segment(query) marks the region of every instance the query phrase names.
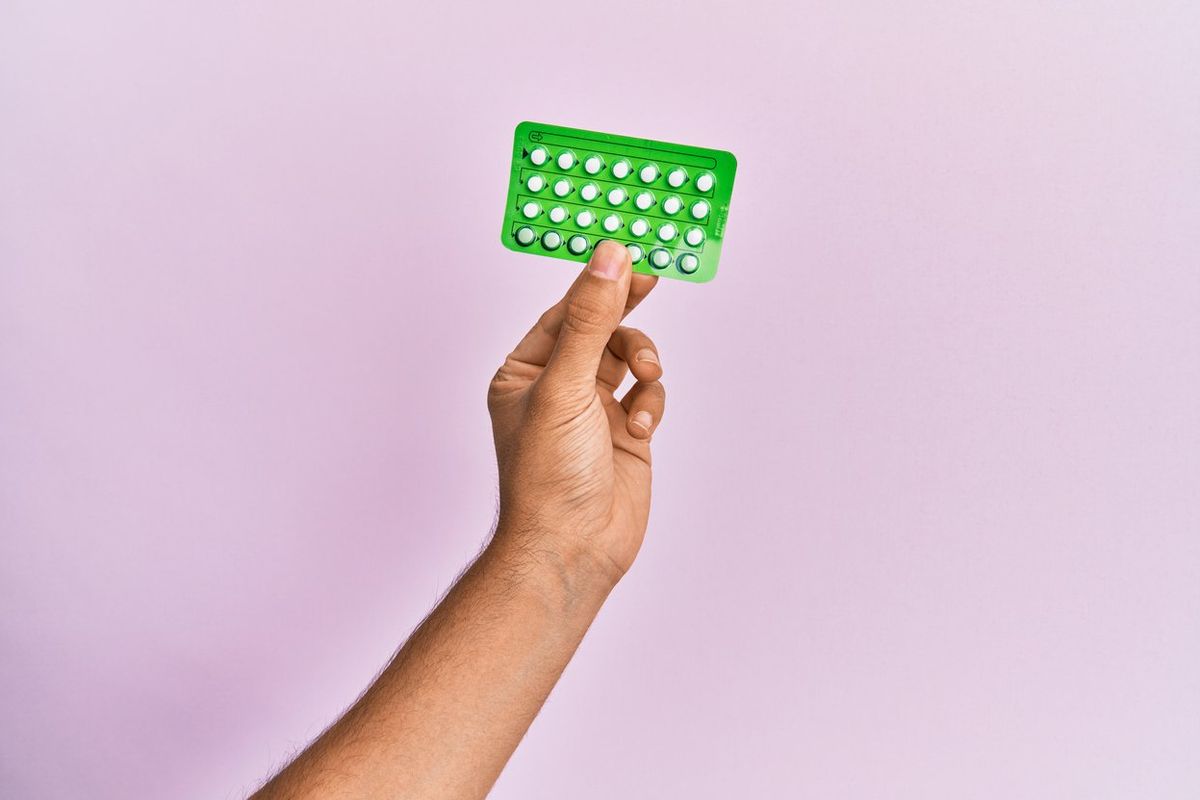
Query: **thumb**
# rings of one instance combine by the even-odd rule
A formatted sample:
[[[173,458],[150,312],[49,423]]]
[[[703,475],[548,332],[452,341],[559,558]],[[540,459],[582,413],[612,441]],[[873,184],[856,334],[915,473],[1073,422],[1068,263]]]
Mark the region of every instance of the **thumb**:
[[[554,350],[544,371],[547,380],[553,382],[585,384],[590,387],[594,383],[603,353],[612,334],[620,323],[629,291],[631,276],[631,261],[627,249],[617,241],[605,240],[597,245],[584,272],[576,282],[566,300],[565,315]]]

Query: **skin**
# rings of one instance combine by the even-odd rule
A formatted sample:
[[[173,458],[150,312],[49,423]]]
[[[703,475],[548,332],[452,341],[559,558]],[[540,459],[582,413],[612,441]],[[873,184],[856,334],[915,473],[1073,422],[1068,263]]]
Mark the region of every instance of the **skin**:
[[[500,513],[492,540],[359,700],[336,722],[254,796],[260,800],[319,798],[484,798],[538,712],[610,591],[632,565],[645,535],[651,495],[650,440],[663,415],[665,399],[657,350],[647,335],[619,323],[652,289],[657,278],[632,274],[627,250],[619,244],[603,241],[563,299],[547,310],[496,372],[488,393],[500,478]],[[619,401],[614,394],[629,371],[637,381]]]

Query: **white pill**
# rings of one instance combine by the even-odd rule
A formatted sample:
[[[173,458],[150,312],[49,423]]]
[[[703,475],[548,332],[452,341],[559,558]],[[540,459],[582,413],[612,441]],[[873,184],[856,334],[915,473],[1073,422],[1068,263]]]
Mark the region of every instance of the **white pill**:
[[[674,196],[670,196],[663,201],[662,208],[665,213],[673,215],[678,213],[682,207],[682,202],[679,197]]]
[[[660,249],[655,249],[650,254],[650,261],[653,266],[660,269],[667,267],[671,262],[670,254],[666,250]]]
[[[637,208],[644,211],[650,209],[654,203],[654,195],[650,192],[644,191],[638,193],[635,197],[634,201]]]
[[[625,179],[631,173],[631,164],[626,160],[622,159],[614,163],[611,168],[613,176],[619,179]]]
[[[587,173],[592,175],[596,175],[603,169],[604,163],[601,157],[596,155],[592,155],[587,158],[584,163],[584,168]]]
[[[607,199],[609,204],[614,205],[619,205],[624,202],[627,196],[625,190],[619,187],[615,187],[608,192]]]
[[[644,219],[635,219],[630,226],[630,230],[633,235],[640,237],[646,235],[649,231],[649,223]]]
[[[621,220],[619,216],[613,214],[605,217],[602,224],[605,230],[611,233],[616,232],[621,226]]]
[[[665,223],[658,228],[657,235],[659,239],[665,242],[673,240],[677,234],[676,227],[671,223]]]
[[[540,192],[546,185],[545,179],[540,175],[536,174],[529,177],[527,181],[527,188],[532,192]]]
[[[580,195],[584,201],[591,202],[595,200],[599,195],[599,189],[594,183],[588,183],[583,186],[580,191]]]
[[[641,247],[636,244],[629,244],[625,246],[630,255],[631,261],[633,263],[637,263],[642,259],[644,254]]]
[[[522,208],[522,214],[527,218],[532,219],[538,216],[540,212],[540,207],[538,203],[530,201],[525,204]]]
[[[699,261],[695,255],[690,253],[685,253],[678,258],[678,266],[681,271],[688,274],[694,273],[698,269]]]
[[[585,209],[579,212],[576,216],[576,223],[583,227],[587,227],[591,225],[595,222],[595,215],[590,211]]]
[[[707,202],[702,200],[699,200],[692,204],[690,211],[692,217],[697,220],[705,218],[709,212],[709,206]]]
[[[571,191],[571,183],[566,179],[559,179],[554,183],[553,188],[554,194],[560,197],[566,197]]]
[[[639,179],[644,183],[652,183],[658,176],[658,169],[657,165],[651,163],[642,166],[639,172]]]
[[[536,234],[533,229],[526,226],[519,229],[516,233],[516,239],[520,245],[526,246],[532,243],[536,238]]]
[[[575,162],[575,154],[569,150],[565,150],[560,153],[557,158],[557,164],[560,169],[567,170],[574,166]]]
[[[529,154],[529,157],[532,163],[538,166],[544,165],[549,159],[549,153],[544,147],[538,146],[533,149]]]
[[[701,245],[705,238],[703,231],[699,228],[693,227],[688,229],[685,235],[685,240],[687,244],[693,247],[697,247]],[[553,219],[553,211],[551,213]]]
[[[570,252],[577,255],[581,254],[588,249],[588,240],[583,235],[573,235],[568,241],[567,245]]]
[[[560,224],[566,220],[568,216],[567,210],[561,206],[556,206],[549,210],[549,217],[553,223]]]
[[[714,179],[711,173],[703,173],[697,177],[695,183],[697,190],[702,192],[706,192],[713,188]]]
[[[686,181],[687,176],[685,171],[680,168],[675,168],[670,171],[667,176],[667,181],[670,186],[674,188],[680,188]]]
[[[543,246],[550,251],[556,249],[562,244],[562,237],[557,231],[548,231],[543,234],[542,241]]]

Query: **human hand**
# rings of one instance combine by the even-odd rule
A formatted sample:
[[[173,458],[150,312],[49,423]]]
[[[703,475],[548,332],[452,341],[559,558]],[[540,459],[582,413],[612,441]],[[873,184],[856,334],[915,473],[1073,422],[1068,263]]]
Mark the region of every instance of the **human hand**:
[[[488,396],[499,468],[500,516],[495,540],[529,554],[549,555],[570,568],[592,568],[614,584],[630,567],[641,545],[647,525],[651,488],[650,440],[663,415],[665,398],[656,346],[643,332],[619,323],[655,286],[657,277],[632,274],[628,251],[617,242],[599,243],[588,265],[561,300],[545,312],[503,363],[490,384]],[[614,395],[629,370],[637,381],[619,402]]]

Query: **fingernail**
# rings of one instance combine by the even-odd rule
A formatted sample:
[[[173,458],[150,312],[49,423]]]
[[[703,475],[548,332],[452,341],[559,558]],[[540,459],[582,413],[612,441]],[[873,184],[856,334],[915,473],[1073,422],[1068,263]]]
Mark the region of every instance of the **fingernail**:
[[[643,410],[634,414],[630,421],[634,425],[648,432],[653,420],[653,418],[650,412]]]
[[[645,362],[657,365],[660,363],[656,353],[651,349],[645,348],[637,352],[635,359],[636,362]]]
[[[589,271],[598,277],[610,280],[617,280],[620,276],[624,261],[628,257],[626,249],[618,243],[610,240],[606,240],[597,245],[589,263]]]

